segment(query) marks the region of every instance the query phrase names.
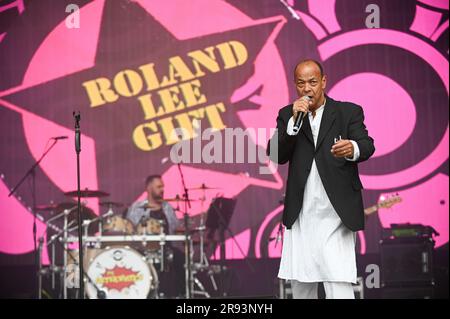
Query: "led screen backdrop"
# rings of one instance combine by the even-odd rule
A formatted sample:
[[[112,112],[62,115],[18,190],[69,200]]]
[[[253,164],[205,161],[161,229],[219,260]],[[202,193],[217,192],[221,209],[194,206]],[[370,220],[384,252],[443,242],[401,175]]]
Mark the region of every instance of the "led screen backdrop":
[[[177,128],[185,128],[185,142],[206,146],[193,122],[220,133],[227,128],[273,129],[278,109],[296,99],[291,71],[299,59],[310,57],[321,61],[328,76],[327,93],[335,99],[352,101],[363,106],[369,131],[375,140],[376,151],[371,160],[359,165],[366,206],[374,205],[383,196],[399,193],[403,202],[368,217],[365,231],[358,234],[358,250],[361,254],[377,252],[381,228],[394,223],[419,223],[434,227],[441,235],[435,239],[439,247],[448,243],[448,112],[449,76],[448,65],[449,3],[441,0],[402,1],[320,0],[286,1],[294,10],[293,14],[278,0],[245,1],[123,0],[48,0],[0,2],[0,127],[1,132],[0,183],[0,264],[31,263],[33,247],[30,180],[26,181],[11,198],[7,193],[42,153],[53,136],[69,136],[68,140],[60,140],[36,170],[37,204],[67,202],[64,192],[76,189],[73,111],[80,110],[82,137],[81,168],[81,188],[99,189],[111,194],[108,200],[130,204],[143,196],[145,176],[155,173],[163,174],[167,198],[183,192],[177,165],[170,159],[170,149],[180,141],[170,131]],[[237,201],[230,227],[235,240],[227,233],[226,258],[279,257],[281,245],[272,240],[278,229],[287,168],[282,166],[271,174],[260,174],[261,163],[205,163],[198,152],[191,152],[191,163],[181,164],[188,188],[204,184],[220,188],[206,193],[206,202],[194,201],[189,212],[195,222],[207,208],[213,196],[235,197]],[[366,10],[372,3],[379,8],[380,28],[367,28],[367,17],[374,11]],[[264,152],[266,139],[249,135],[245,144]],[[38,219],[37,234],[47,239],[52,232]],[[95,199],[87,202],[96,214],[105,212]],[[77,13],[65,12],[69,4],[77,4]],[[191,192],[191,198],[200,199],[202,192]],[[77,21],[79,17],[79,28],[69,27]]]

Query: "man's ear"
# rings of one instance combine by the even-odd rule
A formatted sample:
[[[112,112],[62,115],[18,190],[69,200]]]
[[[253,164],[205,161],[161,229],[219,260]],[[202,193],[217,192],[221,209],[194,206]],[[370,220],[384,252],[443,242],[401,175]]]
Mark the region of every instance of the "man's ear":
[[[327,76],[325,75],[323,75],[322,80],[322,84],[324,90],[326,88],[327,80]]]

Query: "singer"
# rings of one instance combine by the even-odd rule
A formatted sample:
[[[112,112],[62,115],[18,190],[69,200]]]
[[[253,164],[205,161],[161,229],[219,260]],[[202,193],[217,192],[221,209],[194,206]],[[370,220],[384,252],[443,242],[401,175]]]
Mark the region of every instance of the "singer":
[[[287,185],[283,215],[283,224],[285,228],[282,255],[278,277],[291,281],[293,297],[299,299],[317,299],[318,282],[323,282],[327,299],[355,299],[351,283],[356,283],[357,272],[355,251],[356,231],[364,229],[364,218],[363,203],[361,191],[363,187],[359,177],[357,164],[370,158],[375,150],[373,139],[369,136],[364,121],[363,108],[350,102],[335,101],[324,93],[328,81],[320,62],[309,59],[298,62],[294,70],[294,78],[298,99],[293,103],[280,109],[277,119],[277,133],[271,139],[278,138],[278,159],[270,154],[270,143],[267,148],[271,159],[281,164],[289,162]]]

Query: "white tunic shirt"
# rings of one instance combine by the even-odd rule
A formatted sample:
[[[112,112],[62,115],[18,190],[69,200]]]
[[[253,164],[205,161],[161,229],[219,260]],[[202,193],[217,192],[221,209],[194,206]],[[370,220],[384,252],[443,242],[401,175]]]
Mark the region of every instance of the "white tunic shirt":
[[[285,229],[283,243],[282,255],[278,278],[296,280],[302,282],[349,282],[356,283],[356,261],[355,250],[356,234],[347,228],[340,219],[328,198],[317,169],[315,161],[313,159],[311,170],[306,183],[304,191],[303,204],[299,216],[290,230]],[[311,112],[308,113],[313,138],[316,145],[325,104],[316,110],[314,119]],[[346,160],[356,160],[360,157],[357,142],[351,141],[354,147],[354,157]],[[287,133],[291,135],[295,135],[293,128],[294,124],[293,118],[288,122]]]

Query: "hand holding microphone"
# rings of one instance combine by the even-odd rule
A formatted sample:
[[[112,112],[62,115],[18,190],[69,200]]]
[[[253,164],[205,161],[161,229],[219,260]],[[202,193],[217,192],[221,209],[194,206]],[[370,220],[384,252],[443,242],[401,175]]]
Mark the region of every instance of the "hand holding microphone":
[[[303,118],[307,113],[312,102],[310,97],[308,96],[304,96],[294,101],[292,111],[293,111],[294,121],[294,130],[296,133],[300,129],[300,125],[303,119]]]

